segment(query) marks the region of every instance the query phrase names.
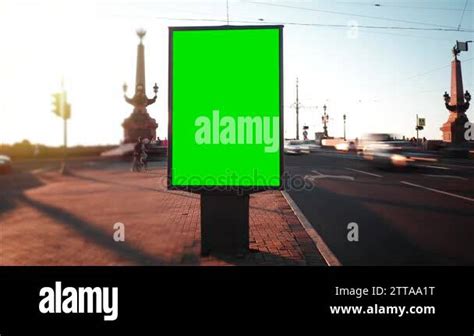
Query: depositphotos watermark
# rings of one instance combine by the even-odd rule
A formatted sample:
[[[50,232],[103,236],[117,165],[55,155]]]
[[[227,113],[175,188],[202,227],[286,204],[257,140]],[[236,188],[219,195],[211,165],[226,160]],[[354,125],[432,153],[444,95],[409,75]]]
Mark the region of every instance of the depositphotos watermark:
[[[254,189],[272,187],[277,188],[281,184],[283,189],[289,191],[306,191],[315,189],[315,184],[304,177],[300,175],[291,175],[287,172],[283,173],[281,177],[271,176],[271,177],[260,174],[255,168],[251,174],[238,175],[236,172],[227,170],[223,175],[199,175],[181,176],[175,177],[168,181],[168,185],[179,187],[188,187],[198,191],[228,191],[241,188],[250,189]]]

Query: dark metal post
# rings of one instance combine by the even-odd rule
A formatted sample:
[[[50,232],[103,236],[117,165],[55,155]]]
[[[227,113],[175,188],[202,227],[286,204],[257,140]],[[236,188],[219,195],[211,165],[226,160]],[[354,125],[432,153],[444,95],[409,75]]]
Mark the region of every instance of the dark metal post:
[[[64,140],[63,138],[64,143],[63,154],[63,158],[60,170],[61,175],[62,174],[66,174],[67,172],[67,119],[65,118],[63,118],[63,134]]]
[[[60,169],[60,173],[62,174],[66,174],[67,172],[67,120],[69,117],[70,110],[68,109],[70,108],[68,103],[67,102],[67,96],[66,92],[64,88],[64,81],[63,79],[61,85],[63,90],[61,98],[61,116],[63,119],[63,158],[62,163]]]
[[[419,128],[418,113],[416,116],[416,132],[417,144],[418,146],[419,138]]]
[[[249,194],[244,194],[213,192],[203,192],[201,196],[201,254],[205,256],[211,254],[220,254],[242,255],[249,251]]]

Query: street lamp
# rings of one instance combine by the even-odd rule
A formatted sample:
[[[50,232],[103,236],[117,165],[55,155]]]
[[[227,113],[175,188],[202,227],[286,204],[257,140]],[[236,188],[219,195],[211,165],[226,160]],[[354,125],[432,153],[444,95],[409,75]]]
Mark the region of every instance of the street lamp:
[[[298,78],[296,78],[296,100],[295,104],[296,118],[296,140],[299,140],[299,109],[300,105],[299,100],[299,89]]]
[[[344,140],[346,140],[346,114],[343,115],[344,125]]]
[[[324,135],[326,138],[328,137],[327,124],[329,120],[329,116],[326,112],[327,106],[325,105],[323,106],[324,112],[322,116],[323,130]]]

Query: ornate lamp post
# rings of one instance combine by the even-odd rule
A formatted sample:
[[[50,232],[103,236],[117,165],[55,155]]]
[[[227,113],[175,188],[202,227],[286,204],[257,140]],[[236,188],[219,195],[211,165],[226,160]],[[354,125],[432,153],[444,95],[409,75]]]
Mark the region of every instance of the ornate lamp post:
[[[324,112],[322,116],[323,129],[324,135],[326,138],[328,137],[327,124],[329,120],[329,116],[326,112],[327,106],[325,105],[323,106]]]
[[[344,127],[344,140],[346,140],[346,114],[343,115]]]

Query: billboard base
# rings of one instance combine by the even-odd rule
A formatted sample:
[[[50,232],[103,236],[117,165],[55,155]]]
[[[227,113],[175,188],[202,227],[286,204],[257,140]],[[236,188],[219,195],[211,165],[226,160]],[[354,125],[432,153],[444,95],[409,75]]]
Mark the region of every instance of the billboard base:
[[[212,254],[244,255],[249,249],[249,194],[240,194],[213,192],[204,192],[201,195],[200,207],[201,205],[201,255],[206,256]]]

